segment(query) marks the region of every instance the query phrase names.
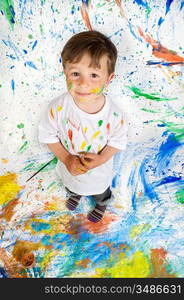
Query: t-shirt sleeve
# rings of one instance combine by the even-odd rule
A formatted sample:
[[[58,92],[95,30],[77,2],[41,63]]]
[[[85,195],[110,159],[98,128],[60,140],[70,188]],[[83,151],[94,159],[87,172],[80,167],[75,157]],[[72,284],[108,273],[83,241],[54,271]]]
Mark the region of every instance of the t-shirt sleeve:
[[[126,148],[127,142],[128,129],[127,122],[123,114],[121,114],[119,118],[118,117],[114,125],[114,129],[113,127],[111,131],[110,129],[110,133],[107,145],[118,149],[120,150],[124,150]]]
[[[58,135],[59,133],[58,128],[57,117],[57,113],[55,107],[55,105],[51,103],[43,114],[41,118],[41,120],[38,127],[38,139],[40,143],[56,143],[60,141]]]

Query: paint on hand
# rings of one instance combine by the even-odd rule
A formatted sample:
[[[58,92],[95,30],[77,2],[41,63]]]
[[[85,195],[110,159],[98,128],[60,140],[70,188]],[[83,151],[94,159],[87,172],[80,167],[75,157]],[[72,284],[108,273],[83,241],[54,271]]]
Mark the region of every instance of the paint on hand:
[[[8,173],[0,177],[0,205],[4,205],[5,204],[11,200],[13,200],[17,195],[21,189],[22,187],[18,185],[16,181],[17,179],[17,175],[13,173]]]

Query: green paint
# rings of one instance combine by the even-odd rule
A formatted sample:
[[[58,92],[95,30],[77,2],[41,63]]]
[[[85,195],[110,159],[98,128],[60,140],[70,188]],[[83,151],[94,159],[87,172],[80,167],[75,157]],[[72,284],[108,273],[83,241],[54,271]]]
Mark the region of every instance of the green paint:
[[[115,112],[113,114],[116,118],[117,116],[118,118],[119,114]]]
[[[67,140],[65,140],[64,143],[67,150],[69,149],[69,148]]]
[[[45,33],[43,31],[43,27],[41,23],[39,26],[41,34]]]
[[[99,120],[98,123],[99,128],[103,123],[103,120]]]
[[[163,122],[162,120],[162,122],[168,129],[170,131],[175,134],[175,138],[178,139],[183,139],[184,137],[184,124],[178,124],[171,122]]]
[[[20,171],[21,172],[32,170],[35,169],[33,167],[35,163],[31,163],[29,164]]]
[[[177,191],[175,195],[176,195],[176,199],[179,203],[183,204],[184,202],[184,189],[180,189],[182,190]]]
[[[148,94],[143,92],[138,88],[133,86],[134,87],[129,86],[125,86],[127,87],[136,95],[131,98],[137,97],[135,98],[143,97],[147,99],[148,99],[156,101],[170,101],[177,100],[177,98],[163,98],[155,96],[154,97],[155,93]]]
[[[1,83],[0,85],[0,89],[2,87]]]
[[[21,123],[17,125],[17,129],[18,127],[19,129],[24,128],[24,124],[22,123]]]
[[[91,145],[88,145],[86,149],[86,152],[89,152],[91,148]]]
[[[0,10],[3,11],[5,16],[7,20],[11,26],[13,28],[15,21],[14,16],[15,18],[14,5],[12,0],[0,0]]]
[[[41,0],[41,5],[43,6],[45,4],[46,0]]]
[[[18,153],[22,153],[28,148],[29,144],[28,140],[27,142],[26,140],[23,145],[19,148]]]
[[[143,111],[153,113],[158,113],[158,111],[151,110],[143,108],[140,109]]]
[[[55,180],[53,183],[52,181],[52,183],[48,185],[47,189],[51,188],[52,186],[56,184]]]
[[[31,34],[29,34],[28,37],[29,39],[33,39],[33,35]]]

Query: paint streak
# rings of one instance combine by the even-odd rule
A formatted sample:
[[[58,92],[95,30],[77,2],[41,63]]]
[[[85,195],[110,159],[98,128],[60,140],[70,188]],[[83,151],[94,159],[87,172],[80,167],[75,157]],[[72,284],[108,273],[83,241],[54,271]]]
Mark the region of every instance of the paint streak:
[[[91,25],[90,20],[87,9],[86,5],[83,3],[82,4],[82,5],[80,9],[81,15],[85,25],[86,25],[88,29],[92,31],[93,30]]]
[[[150,100],[161,102],[159,101],[170,101],[177,100],[177,98],[163,98],[155,96],[154,95],[153,93],[149,94],[143,92],[138,88],[134,86],[130,87],[132,86],[126,86],[137,96],[135,96],[136,98],[143,97],[147,99],[151,99]]]
[[[15,82],[12,78],[11,83],[11,87],[14,94],[15,88]]]
[[[99,127],[103,124],[103,120],[99,120],[98,123],[98,127]]]
[[[76,265],[80,267],[87,268],[89,263],[91,262],[89,258],[86,258],[81,260],[77,262],[76,261]]]
[[[22,187],[17,184],[17,175],[13,173],[8,173],[0,177],[0,205],[3,205],[7,203],[13,199],[15,198],[22,188]]]
[[[177,202],[182,203],[180,204],[184,204],[184,189],[181,189],[177,191],[175,195],[176,197]]]
[[[53,108],[51,108],[50,111],[50,116],[53,121],[55,118],[55,116]]]
[[[43,232],[47,233],[49,230],[50,232],[51,226],[49,223],[41,222],[33,222],[31,225],[32,229],[37,232]]]
[[[151,249],[151,257],[152,269],[152,273],[148,276],[151,278],[172,278],[176,277],[175,274],[169,274],[166,270],[167,261],[166,260],[166,256],[167,252],[162,248],[158,249]]]
[[[124,253],[120,255],[119,256],[119,260],[111,267],[106,266],[105,270],[98,268],[96,270],[98,277],[122,278],[145,278],[149,277],[150,271],[150,267],[148,258],[144,255],[144,253],[140,251],[136,251],[131,257],[126,257]]]
[[[83,141],[80,147],[81,150],[83,150],[87,144],[87,142],[85,141]]]
[[[131,228],[130,235],[131,239],[135,238],[136,237],[142,233],[142,232],[147,231],[150,227],[150,225],[148,224],[138,224],[140,225],[136,225]]]
[[[107,133],[109,136],[110,132],[110,124],[109,122],[106,126],[107,130]]]
[[[122,1],[120,0],[115,0],[116,5],[119,7],[120,12],[121,16],[127,19],[127,17],[126,17],[122,3]]]
[[[184,124],[182,123],[183,124],[179,124],[172,122],[166,122],[164,121],[163,123],[166,128],[167,126],[167,128],[170,132],[174,133],[173,139],[174,138],[179,141],[180,139],[181,141],[184,137]],[[173,143],[175,142],[172,139]]]
[[[99,95],[102,93],[103,93],[104,89],[105,89],[105,85],[101,86],[103,87],[98,87],[91,90],[89,91],[94,94]]]
[[[26,150],[27,150],[28,147],[30,143],[27,141],[25,141],[23,145],[18,149],[18,153],[21,154]]]
[[[36,70],[38,70],[34,63],[30,61],[27,61],[23,64],[26,66],[28,66]]]
[[[19,203],[19,199],[17,198],[14,199],[7,203],[7,204],[4,208],[3,206],[2,212],[0,216],[0,218],[4,218],[6,221],[10,221],[14,213],[14,209],[17,205]]]
[[[98,131],[94,133],[91,139],[95,139],[100,133],[100,131]]]
[[[154,40],[150,35],[143,33],[143,32],[139,26],[138,29],[138,30],[141,37],[153,47],[152,54],[157,57],[165,60],[171,62],[183,63],[184,62],[184,58],[178,55],[177,54],[175,51],[169,50],[161,45],[158,41]]]
[[[12,0],[1,0],[0,3],[0,10],[3,11],[5,16],[7,20],[13,29],[13,25],[15,24],[15,16],[14,5]]]
[[[29,277],[26,271],[25,267],[20,266],[20,264],[12,257],[8,255],[5,249],[1,248],[0,249],[0,255],[1,259],[4,264],[5,269],[8,274],[8,277],[13,278],[27,278]]]
[[[166,3],[166,8],[165,15],[170,11],[170,7],[173,1],[174,0],[167,0]]]
[[[33,44],[32,49],[33,51],[36,46],[38,42],[37,39]]]
[[[81,225],[84,229],[89,231],[90,233],[97,234],[103,233],[107,231],[111,223],[119,219],[118,218],[118,217],[112,213],[106,212],[102,220],[97,223],[93,223],[88,220],[85,215],[79,214],[77,215],[77,219],[80,220],[81,224]]]

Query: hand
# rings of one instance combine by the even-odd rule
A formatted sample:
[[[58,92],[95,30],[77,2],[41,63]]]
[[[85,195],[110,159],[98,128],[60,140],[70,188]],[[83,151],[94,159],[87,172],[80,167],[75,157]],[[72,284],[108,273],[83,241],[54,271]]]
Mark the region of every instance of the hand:
[[[88,168],[84,165],[82,163],[79,157],[80,156],[69,154],[66,159],[65,162],[64,161],[66,167],[70,173],[74,176],[80,175],[86,173],[88,170]]]
[[[80,152],[80,159],[83,165],[89,170],[94,168],[104,163],[104,162],[101,155],[99,154],[82,152],[81,154]]]

